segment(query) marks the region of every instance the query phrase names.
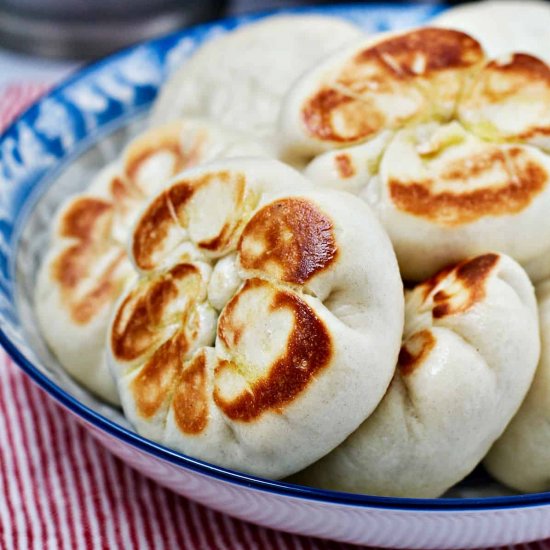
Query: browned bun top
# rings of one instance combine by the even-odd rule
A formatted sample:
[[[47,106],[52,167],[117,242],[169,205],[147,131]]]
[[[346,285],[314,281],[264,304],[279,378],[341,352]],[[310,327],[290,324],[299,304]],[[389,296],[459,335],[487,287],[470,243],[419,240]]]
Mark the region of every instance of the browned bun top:
[[[208,424],[209,418],[209,400],[207,390],[207,373],[206,354],[205,350],[202,350],[190,360],[182,371],[181,376],[176,382],[174,395],[171,407],[174,412],[174,416],[176,424],[183,433],[194,435],[199,434],[205,430]]]
[[[231,468],[242,468],[243,459],[252,473],[282,477],[309,465],[342,442],[377,406],[392,377],[403,328],[403,292],[397,263],[388,237],[369,208],[350,194],[318,189],[301,174],[280,161],[243,157],[207,163],[174,177],[140,213],[132,230],[129,253],[139,275],[127,288],[109,329],[108,363],[115,376],[125,413],[139,432],[186,454]]]
[[[176,228],[179,240],[184,235],[192,239],[198,232],[192,228],[199,218],[195,211],[199,193],[214,199],[219,195],[212,190],[222,189],[231,204],[204,218],[219,231],[214,237],[192,243],[199,249],[227,253],[237,249],[240,267],[246,275],[244,284],[224,307],[217,324],[218,342],[225,351],[215,359],[213,400],[230,419],[247,422],[257,419],[267,410],[281,411],[303,391],[318,371],[331,363],[332,343],[326,324],[296,291],[295,285],[302,285],[337,262],[338,254],[333,220],[313,200],[298,196],[276,199],[259,208],[251,216],[245,208],[251,192],[246,186],[244,174],[238,171],[214,171],[175,182],[152,202],[139,219],[133,233],[133,252],[136,265],[146,271],[152,271],[149,282],[130,293],[118,311],[111,333],[111,348],[116,361],[131,361],[160,344],[159,336],[168,323],[165,312],[181,300],[172,270],[162,275],[154,274],[164,260],[164,253],[177,245],[170,239]],[[154,396],[161,381],[163,390],[168,391],[176,373],[169,358],[176,348],[183,358],[190,348],[179,331],[171,339],[160,346],[144,367],[145,374],[135,380],[132,387],[138,410],[147,418],[149,407],[142,408],[139,392]],[[265,336],[258,326],[265,326],[267,331],[276,330],[280,339],[266,341],[258,352],[258,339]],[[191,318],[197,304],[192,299],[177,308]],[[198,297],[202,292],[186,281],[185,290]],[[202,380],[197,362],[193,379],[198,384]],[[183,395],[175,401],[184,408],[192,406],[183,402]],[[185,334],[190,334],[186,319],[182,319]],[[192,277],[192,273],[182,272],[185,277]]]
[[[206,421],[199,401],[204,372],[200,358],[193,358],[189,367],[187,360],[198,336],[197,315],[194,304],[205,295],[205,284],[198,266],[188,263],[180,263],[151,279],[144,281],[127,295],[118,309],[113,321],[110,338],[113,356],[120,361],[138,361],[143,364],[130,386],[138,412],[142,418],[151,418],[161,409],[167,398],[177,386],[178,392],[175,397],[174,406],[180,414],[176,416],[182,430],[197,433]]]
[[[190,224],[190,211],[193,207],[192,202],[202,191],[209,193],[210,186],[217,185],[231,196],[232,205],[227,207],[227,215],[218,225],[216,234],[195,243],[198,248],[211,253],[222,254],[227,251],[236,238],[237,231],[243,222],[242,216],[245,205],[245,178],[236,172],[219,171],[214,173],[208,173],[201,178],[190,180],[184,179],[171,185],[166,191],[157,196],[141,217],[134,231],[132,243],[132,251],[135,263],[140,269],[145,270],[153,269],[157,264],[157,254],[169,237],[170,230],[174,228],[174,222],[184,228]]]
[[[522,85],[530,84],[536,81],[546,86],[550,87],[550,69],[545,62],[531,55],[522,53],[514,53],[509,58],[492,60],[484,67],[482,75],[489,80],[483,82],[487,87],[487,94],[497,100],[517,93],[522,91]],[[492,84],[502,83],[500,81],[490,82],[491,75],[503,74],[514,79],[506,81],[507,87],[490,86]]]
[[[50,267],[51,278],[59,287],[62,301],[73,321],[78,324],[87,324],[101,310],[119,294],[122,283],[117,276],[117,271],[126,256],[123,250],[114,249],[103,268],[93,279],[93,284],[83,292],[80,287],[83,280],[89,279],[98,262],[110,249],[109,235],[113,217],[113,209],[111,203],[102,199],[91,197],[81,197],[70,204],[64,212],[60,221],[60,236],[72,240],[73,244],[64,249],[55,259]]]
[[[408,375],[413,373],[426,359],[435,345],[436,341],[430,329],[425,329],[413,334],[402,346],[399,353],[397,366],[401,375]]]
[[[337,251],[333,229],[332,220],[310,201],[306,199],[293,197],[275,201],[259,210],[247,224],[241,236],[238,248],[242,267],[248,270],[261,271],[270,276],[288,283],[303,284],[315,274],[329,266],[336,259]]]
[[[489,253],[459,262],[461,263],[445,268],[429,279],[416,286],[412,292],[417,292],[424,297],[424,301],[431,301],[433,306],[432,311],[432,318],[438,319],[467,311],[477,303],[483,300],[485,296],[486,283],[499,262],[499,254]]]
[[[499,262],[499,255],[492,253],[487,253],[446,267],[427,280],[417,285],[411,290],[407,291],[409,307],[413,304],[415,315],[420,312],[431,311],[431,322],[455,315],[465,313],[474,306],[485,299],[487,282]],[[405,328],[405,338],[398,357],[398,365],[399,373],[404,376],[411,375],[426,362],[436,344],[436,337],[432,331],[433,326],[420,325],[420,329],[412,323],[412,334]]]
[[[393,177],[388,181],[389,193],[394,204],[400,210],[449,227],[470,223],[489,215],[493,216],[514,214],[523,211],[546,188],[550,175],[543,165],[523,147],[484,146],[478,152],[470,153],[467,157],[455,159],[447,164],[444,170],[427,178],[416,181],[409,179],[401,181],[398,177]],[[477,186],[471,190],[466,187],[466,182],[474,180],[482,180],[493,177],[494,184],[490,186]],[[501,176],[498,181],[494,179],[495,169],[500,170]]]
[[[476,76],[474,84],[467,94],[471,101],[478,99],[480,108],[484,102],[489,105],[500,103],[508,98],[520,97],[527,91],[538,94],[532,99],[546,100],[550,91],[550,68],[545,62],[530,55],[522,53],[514,53],[508,57],[490,60]]]
[[[136,409],[143,418],[151,418],[159,411],[165,402],[168,395],[172,393],[174,385],[181,374],[182,359],[188,348],[187,338],[180,331],[160,346],[140,370],[130,385],[136,404]]]
[[[122,361],[131,361],[146,354],[150,349],[155,347],[165,335],[165,331],[171,326],[183,324],[184,329],[187,329],[187,323],[192,320],[187,317],[187,308],[192,311],[193,298],[199,296],[203,282],[199,269],[192,264],[182,263],[175,266],[155,278],[144,282],[127,295],[117,311],[111,330],[111,347],[116,358]],[[172,335],[177,339],[179,348],[187,346],[184,332]],[[174,304],[179,304],[180,308],[174,308]]]
[[[157,155],[161,154],[169,156],[171,164],[171,172],[175,174],[199,162],[205,138],[200,136],[195,137],[192,147],[186,151],[182,146],[182,133],[184,126],[180,121],[175,123],[151,129],[139,136],[133,141],[125,152],[124,165],[124,177],[133,182],[139,182],[141,171],[150,159]]]
[[[218,337],[233,356],[233,360],[219,359],[215,374],[218,382],[224,377],[246,377],[247,385],[244,390],[227,396],[219,383],[214,391],[214,400],[223,412],[231,419],[247,422],[254,420],[267,410],[283,411],[284,407],[291,403],[310,383],[318,372],[329,365],[332,354],[332,344],[329,332],[324,323],[308,304],[298,295],[279,286],[259,279],[248,279],[239,293],[228,303],[219,320],[218,329]],[[286,313],[290,315],[292,319],[285,345],[263,373],[243,372],[239,361],[247,362],[246,333],[249,329],[245,321],[253,321],[249,313],[258,308],[266,311],[257,313],[268,315]],[[258,298],[262,301],[256,301],[257,306],[252,307],[253,301]]]
[[[536,138],[550,137],[550,68],[545,62],[530,55],[521,53],[514,53],[509,56],[490,61],[474,78],[470,86],[466,88],[459,106],[459,118],[474,131],[488,139],[498,139],[515,140],[536,143]]]
[[[204,136],[199,132],[193,135],[192,143],[187,148],[182,145],[183,124],[178,122],[147,131],[136,138],[128,145],[119,163],[112,166],[93,183],[90,193],[77,196],[69,202],[61,212],[56,237],[69,240],[68,244],[54,259],[50,267],[51,279],[60,290],[61,299],[71,318],[75,323],[83,325],[89,323],[107,306],[117,298],[128,275],[125,249],[126,226],[150,194],[151,172],[147,173],[149,162],[162,160],[162,168],[152,171],[162,180],[199,161],[204,140]],[[103,183],[98,190],[93,187],[99,182]]]
[[[383,39],[357,53],[347,61],[333,78],[322,83],[311,97],[302,105],[301,118],[310,137],[346,144],[352,143],[367,139],[385,128],[395,128],[410,120],[425,117],[431,109],[429,102],[432,94],[429,89],[430,81],[438,78],[438,74],[450,71],[460,71],[477,66],[483,61],[484,55],[481,47],[477,41],[462,32],[428,27]],[[384,105],[391,96],[393,102],[407,103],[398,113]]]

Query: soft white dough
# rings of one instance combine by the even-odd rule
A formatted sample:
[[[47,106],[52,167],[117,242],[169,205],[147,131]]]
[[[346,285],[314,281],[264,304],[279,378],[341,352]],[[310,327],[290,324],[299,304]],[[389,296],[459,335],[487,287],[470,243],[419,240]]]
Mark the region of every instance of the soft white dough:
[[[138,432],[181,452],[222,466],[265,477],[280,478],[304,468],[334,448],[374,411],[393,375],[403,327],[403,290],[390,240],[366,204],[349,194],[314,188],[302,175],[280,162],[254,159],[233,159],[189,170],[180,176],[190,187],[183,188],[177,179],[150,202],[133,229],[133,262],[143,274],[121,299],[110,330],[110,363],[116,377],[125,414]],[[170,254],[179,241],[191,241],[213,268],[210,273],[196,262],[179,261]],[[211,321],[196,313],[199,309],[212,312],[219,309],[216,338],[207,327]],[[142,312],[149,312],[144,326]],[[216,199],[216,209],[207,208]]]
[[[388,391],[378,408],[343,444],[312,466],[296,476],[293,481],[327,489],[387,496],[430,498],[439,496],[473,470],[505,428],[526,395],[534,374],[540,351],[536,302],[532,286],[524,270],[512,259],[503,255],[489,254],[468,260],[407,292],[406,297],[406,317],[403,345],[395,375]],[[525,458],[521,466],[528,476],[532,466],[528,453],[521,451],[522,445],[512,447]]]
[[[488,0],[486,1],[469,3],[466,5],[454,7],[445,11],[430,22],[430,24],[460,30],[470,34],[480,41],[490,56],[495,57],[517,51],[528,53],[550,62],[550,35],[548,31],[550,27],[550,7],[547,2],[539,0]]]
[[[226,256],[217,262],[208,284],[208,299],[211,305],[220,312],[225,305],[235,293],[242,282],[238,272],[237,259],[237,254]]]
[[[484,462],[486,469],[499,481],[519,491],[526,492],[542,492],[550,490],[550,280],[537,285],[537,294],[539,310],[541,338],[542,343],[540,360],[531,389],[521,407],[501,438],[494,445]]]
[[[213,39],[202,46],[174,72],[163,87],[153,108],[150,120],[151,125],[167,122],[184,115],[208,117],[230,128],[250,133],[260,138],[273,138],[281,101],[291,84],[308,68],[336,49],[361,37],[362,33],[358,27],[340,18],[317,15],[286,15],[269,17],[243,26]]]

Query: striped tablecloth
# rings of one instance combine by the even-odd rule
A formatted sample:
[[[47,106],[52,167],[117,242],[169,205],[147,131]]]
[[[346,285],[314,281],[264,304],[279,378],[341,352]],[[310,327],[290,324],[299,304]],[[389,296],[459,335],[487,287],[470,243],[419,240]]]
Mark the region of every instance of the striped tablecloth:
[[[76,421],[49,398],[23,374],[0,349],[0,550],[49,550],[118,549],[130,550],[221,549],[298,549],[302,550],[351,549],[357,547],[321,540],[294,536],[251,525],[210,510],[166,490],[129,468],[98,445]],[[0,131],[29,103],[43,91],[43,85],[13,84],[0,91]],[[525,550],[550,550],[550,541],[517,547]]]

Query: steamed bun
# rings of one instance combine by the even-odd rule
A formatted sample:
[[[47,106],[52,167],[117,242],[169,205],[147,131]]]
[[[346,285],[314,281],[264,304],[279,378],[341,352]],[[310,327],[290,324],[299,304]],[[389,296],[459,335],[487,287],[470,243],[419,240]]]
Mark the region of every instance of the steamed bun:
[[[286,158],[310,161],[304,174],[319,185],[346,190],[360,196],[371,205],[391,237],[404,279],[420,281],[447,265],[473,255],[495,250],[514,257],[535,281],[550,275],[550,172],[550,69],[544,62],[525,54],[514,54],[502,59],[488,61],[479,43],[464,33],[447,29],[423,28],[402,33],[385,35],[359,43],[336,54],[309,71],[293,87],[284,101],[280,123]]]
[[[276,122],[282,98],[295,79],[313,64],[340,47],[360,38],[363,34],[358,27],[339,18],[319,15],[288,15],[270,17],[244,26],[209,41],[198,50],[172,75],[164,86],[153,108],[150,120],[152,125],[167,122],[182,115],[205,116],[229,127],[263,138],[271,138],[275,132]]]
[[[83,385],[107,401],[118,403],[118,397],[113,379],[105,362],[105,339],[112,309],[123,288],[134,275],[125,247],[130,229],[141,207],[151,195],[175,174],[183,169],[212,159],[243,155],[265,155],[261,147],[234,132],[229,132],[209,122],[188,119],[146,131],[132,141],[124,151],[120,158],[102,170],[83,193],[69,198],[56,215],[48,253],[40,269],[35,294],[36,313],[45,339],[63,367]]]
[[[403,293],[397,265],[389,239],[366,204],[351,195],[329,190],[317,190],[295,170],[276,161],[237,159],[213,163],[181,173],[150,201],[133,228],[129,251],[140,278],[130,285],[118,304],[109,333],[109,356],[126,416],[139,433],[183,453],[226,467],[270,478],[284,477],[305,467],[334,448],[369,416],[381,399],[391,379],[400,344],[403,322]]]
[[[329,489],[378,495],[426,498],[439,496],[473,470],[505,428],[525,397],[534,374],[539,354],[539,338],[536,303],[532,286],[523,269],[512,259],[501,254],[489,253],[462,262],[446,269],[406,293],[406,315],[402,346],[392,382],[377,410],[339,447],[295,478],[299,482]]]
[[[502,483],[523,492],[535,492],[550,491],[550,280],[537,286],[537,294],[539,309],[541,337],[542,342],[541,357],[532,386],[518,413],[511,422],[502,437],[497,441],[484,461],[487,470]]]

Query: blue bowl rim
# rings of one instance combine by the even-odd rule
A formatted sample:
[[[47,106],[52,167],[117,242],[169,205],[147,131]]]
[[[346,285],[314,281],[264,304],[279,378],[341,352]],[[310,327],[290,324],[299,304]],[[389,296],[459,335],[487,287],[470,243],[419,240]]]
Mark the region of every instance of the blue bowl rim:
[[[0,326],[0,344],[17,365],[36,383],[59,403],[92,426],[146,453],[175,465],[215,479],[252,489],[290,497],[321,502],[328,504],[416,512],[469,512],[546,506],[550,506],[550,492],[495,497],[422,499],[418,498],[386,497],[330,491],[261,478],[217,466],[172,450],[130,431],[86,406],[51,380],[37,367],[23,355]],[[295,8],[263,11],[252,14],[227,18],[197,25],[125,48],[106,57],[83,66],[48,91],[21,113],[0,136],[1,141],[12,133],[19,122],[25,120],[36,106],[108,63],[144,45],[153,45],[174,35],[184,36],[220,23],[230,26],[277,13],[303,13],[324,11],[328,13],[335,9],[357,8],[357,4],[344,4],[336,6],[307,6]],[[383,3],[374,3],[370,7],[389,6]],[[17,251],[17,243],[13,243],[13,249]]]

